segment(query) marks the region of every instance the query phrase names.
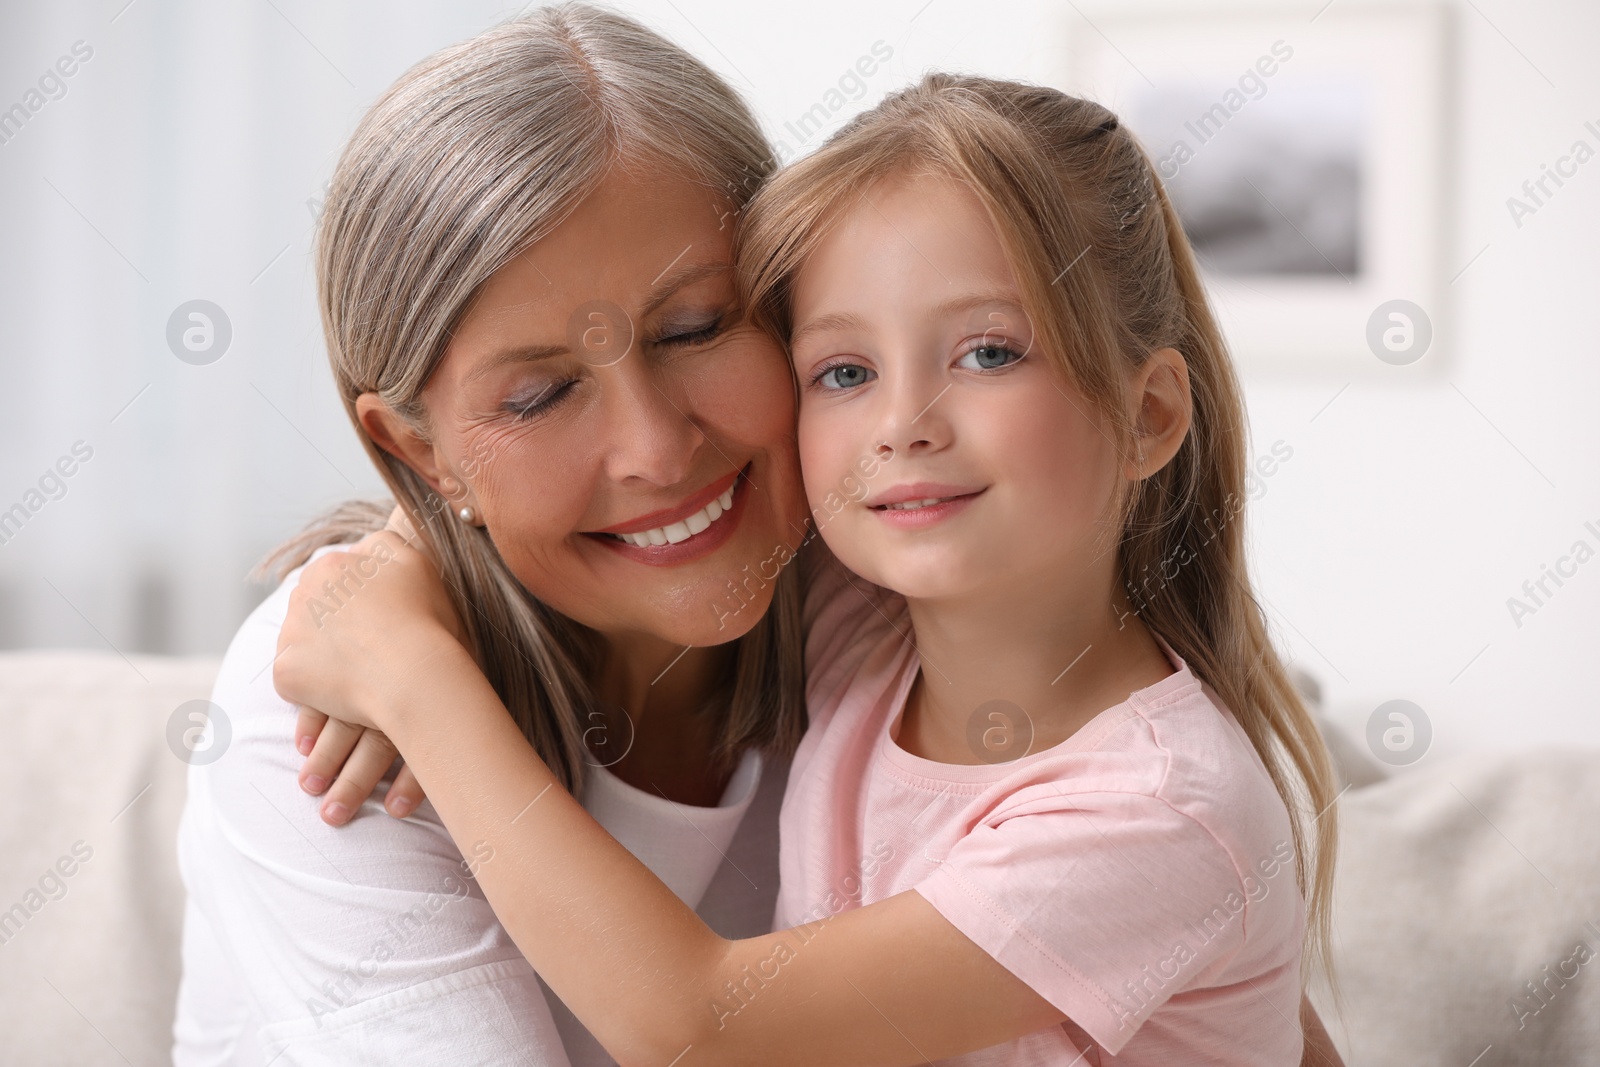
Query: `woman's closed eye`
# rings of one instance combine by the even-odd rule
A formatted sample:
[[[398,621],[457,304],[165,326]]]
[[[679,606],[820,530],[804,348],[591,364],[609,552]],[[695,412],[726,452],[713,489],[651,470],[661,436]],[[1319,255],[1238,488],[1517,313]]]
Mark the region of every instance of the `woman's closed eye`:
[[[676,348],[689,347],[705,343],[717,337],[723,332],[728,317],[724,313],[698,325],[672,326],[666,327],[662,335],[655,340],[655,344]]]
[[[530,394],[515,396],[506,401],[504,408],[518,421],[528,421],[547,414],[573,394],[574,387],[580,383],[580,378],[572,377],[555,382]],[[652,343],[672,349],[684,349],[706,344],[723,333],[729,316],[722,314],[698,324],[681,327],[670,327]]]
[[[505,408],[517,421],[527,421],[541,416],[552,410],[572,394],[573,387],[578,384],[579,378],[569,378],[554,383],[529,395],[513,397],[506,401]]]

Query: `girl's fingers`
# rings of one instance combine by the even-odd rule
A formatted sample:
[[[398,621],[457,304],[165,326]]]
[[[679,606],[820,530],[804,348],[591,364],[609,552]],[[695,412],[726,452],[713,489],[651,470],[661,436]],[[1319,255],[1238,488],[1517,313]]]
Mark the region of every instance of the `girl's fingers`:
[[[333,826],[343,826],[373,791],[379,782],[388,772],[398,755],[398,749],[379,731],[368,729],[362,732],[352,752],[329,789],[321,810],[323,820]]]
[[[366,729],[340,720],[325,717],[325,722],[299,774],[299,782],[303,790],[314,795],[321,795],[335,779]]]
[[[395,818],[403,818],[415,811],[425,797],[422,787],[408,765],[403,764],[385,798],[385,808]]]
[[[317,739],[328,719],[326,715],[309,706],[301,705],[299,709],[294,734],[297,751],[303,756],[309,756]]]

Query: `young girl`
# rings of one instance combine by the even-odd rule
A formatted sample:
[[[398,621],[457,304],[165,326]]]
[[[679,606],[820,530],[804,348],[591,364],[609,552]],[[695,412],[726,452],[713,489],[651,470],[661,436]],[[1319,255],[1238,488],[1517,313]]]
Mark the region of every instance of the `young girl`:
[[[425,557],[384,533],[384,574],[332,618],[291,606],[274,675],[285,698],[386,732],[403,753],[457,842],[482,858],[475,876],[531,965],[622,1064],[1293,1064],[1302,1061],[1302,978],[1325,953],[1333,832],[1327,752],[1269,643],[1245,574],[1240,513],[1246,469],[1241,397],[1181,228],[1144,152],[1108,110],[1050,89],[934,74],[862,116],[759,193],[742,228],[740,258],[753,315],[790,344],[800,401],[799,446],[815,527],[836,560],[808,548],[808,730],[794,758],[783,806],[777,933],[723,941],[559,788],[450,629],[439,598],[420,626],[407,591],[430,587]],[[382,648],[343,637],[363,616],[385,620]],[[329,667],[357,651],[369,661],[331,685]],[[753,581],[791,558],[784,547],[752,564]],[[738,589],[708,611],[737,611]]]

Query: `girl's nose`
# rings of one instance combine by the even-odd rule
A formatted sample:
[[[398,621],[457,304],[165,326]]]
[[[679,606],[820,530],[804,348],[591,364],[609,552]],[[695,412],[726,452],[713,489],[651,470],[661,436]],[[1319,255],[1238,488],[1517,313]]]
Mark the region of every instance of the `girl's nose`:
[[[876,451],[881,459],[895,453],[914,454],[942,449],[951,442],[952,428],[946,409],[940,406],[953,383],[925,379],[913,380],[903,378],[880,393],[884,398],[884,407],[875,444]]]

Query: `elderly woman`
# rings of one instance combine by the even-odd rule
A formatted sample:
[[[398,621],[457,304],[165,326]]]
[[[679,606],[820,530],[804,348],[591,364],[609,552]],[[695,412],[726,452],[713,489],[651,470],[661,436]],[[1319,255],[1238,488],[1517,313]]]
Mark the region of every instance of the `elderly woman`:
[[[755,935],[769,928],[776,887],[776,817],[789,750],[803,727],[797,577],[790,567],[771,580],[745,582],[740,569],[802,539],[805,510],[794,449],[792,385],[782,348],[741,320],[730,270],[736,213],[774,164],[758,126],[736,94],[694,58],[633,21],[591,9],[562,6],[499,26],[414,67],[368,112],[339,162],[320,227],[318,288],[336,383],[362,439],[401,505],[438,550],[464,635],[525,734],[601,821],[726,935]],[[270,665],[292,582],[292,576],[250,616],[227,652],[215,694],[234,731],[225,759],[193,768],[179,848],[189,897],[174,1055],[177,1064],[282,1063],[606,1063],[595,1041],[543,989],[467,875],[484,857],[456,849],[428,803],[407,820],[362,819],[336,832],[297,784],[293,710],[274,693]],[[279,572],[383,523],[387,510],[347,508],[279,552]],[[346,776],[383,775],[395,754],[372,734],[355,747]],[[332,612],[366,580],[354,571],[321,595]],[[652,546],[651,530],[704,521],[691,539]]]
[[[745,322],[732,276],[732,236],[742,207],[774,166],[769,148],[738,96],[694,58],[631,20],[568,4],[499,26],[414,67],[367,114],[339,162],[319,232],[318,287],[335,380],[362,441],[440,569],[450,622],[531,745],[601,824],[725,938],[753,937],[769,930],[776,890],[777,814],[790,754],[803,726],[799,567],[785,565],[805,538],[807,514],[793,442],[794,391],[783,348]],[[471,876],[495,856],[484,841],[458,848],[382,737],[328,720],[299,769],[294,710],[272,689],[274,648],[300,567],[383,524],[388,508],[348,506],[282,549],[271,563],[282,581],[229,647],[215,695],[234,732],[225,759],[193,768],[179,851],[188,894],[175,1064],[598,1064],[612,1061],[523,960]],[[357,598],[385,564],[383,554],[317,571],[303,608],[322,618]],[[350,818],[379,779],[390,784],[389,818]]]

